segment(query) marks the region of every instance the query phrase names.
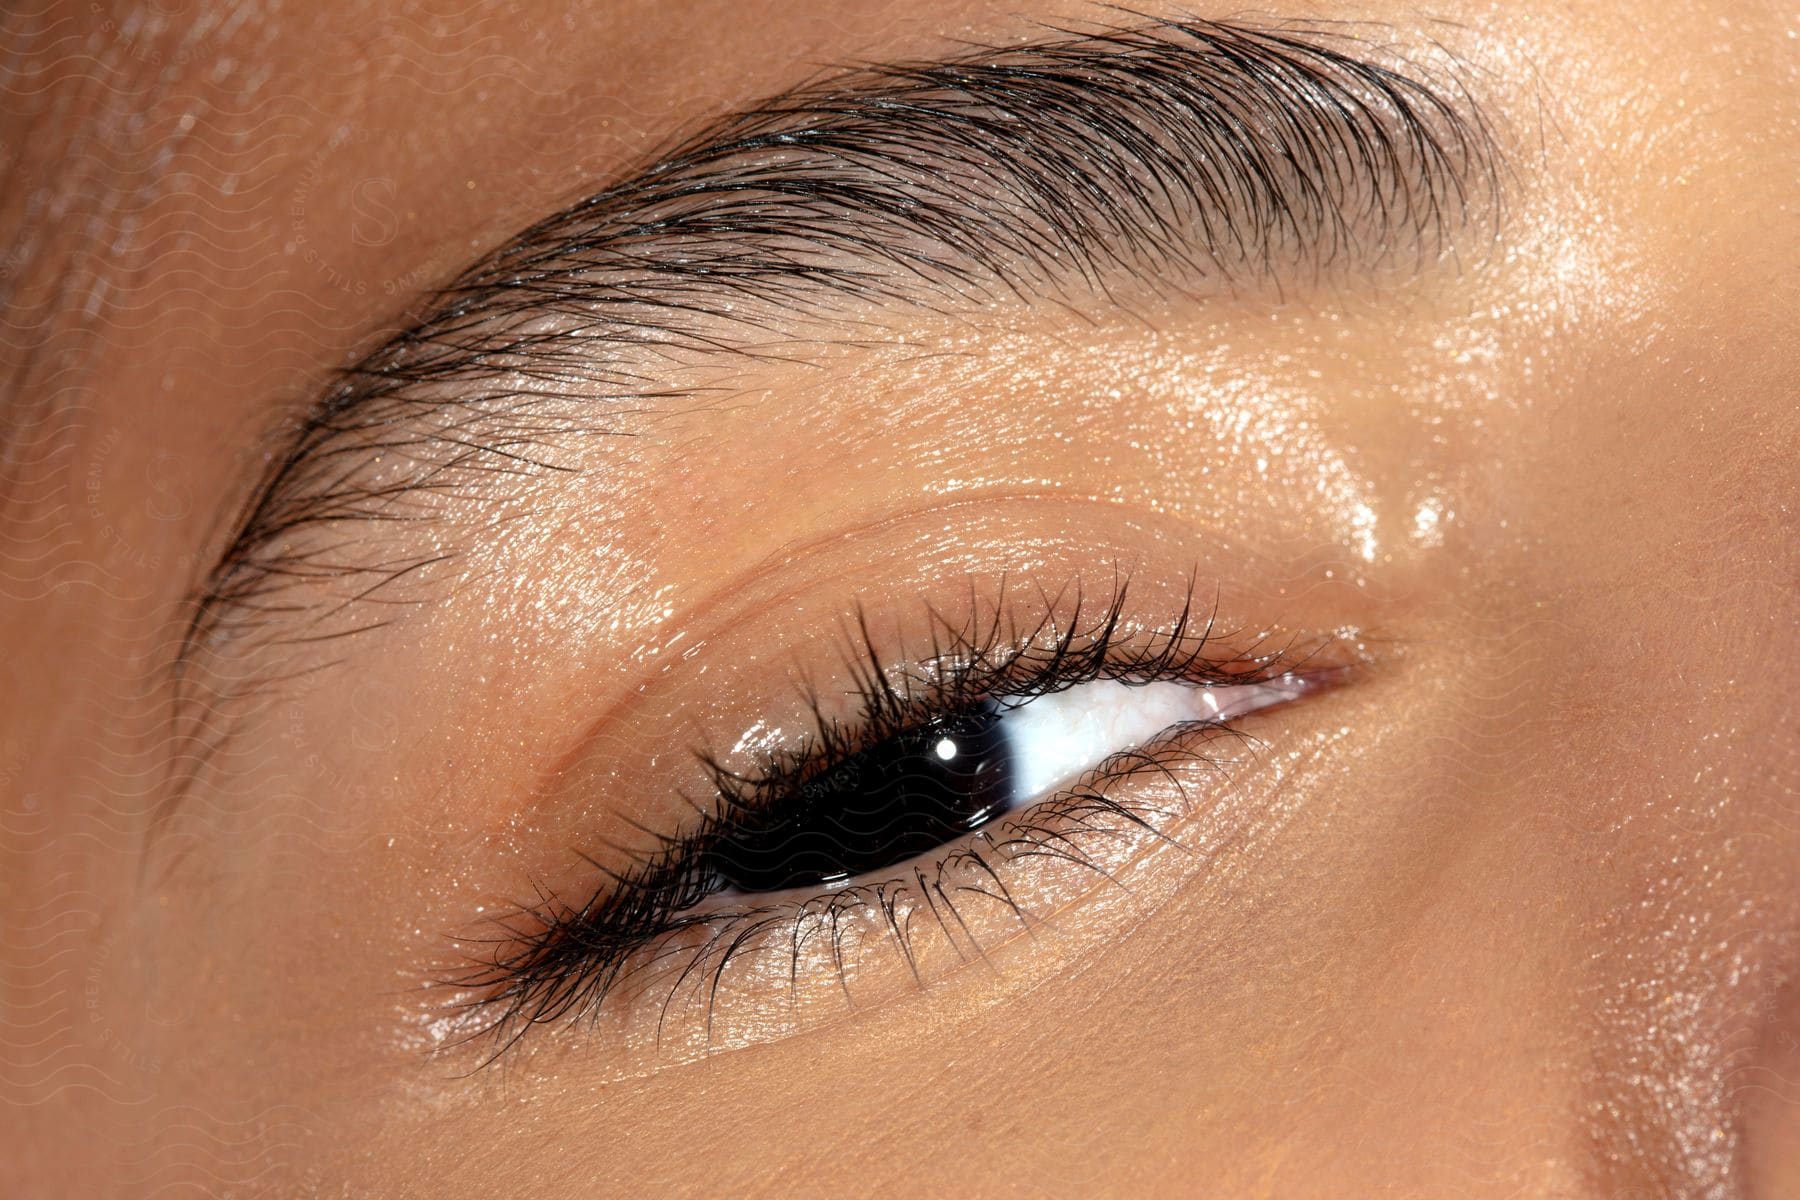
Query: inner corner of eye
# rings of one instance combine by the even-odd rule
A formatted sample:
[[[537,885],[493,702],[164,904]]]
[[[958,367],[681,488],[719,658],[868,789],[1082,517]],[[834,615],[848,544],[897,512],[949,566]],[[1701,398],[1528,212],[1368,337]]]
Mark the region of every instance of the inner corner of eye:
[[[1224,722],[1297,697],[1298,681],[1282,678],[1263,683],[1208,685],[1166,680],[1142,682],[1099,679],[1041,696],[1005,711],[1003,719],[1012,767],[1013,789],[1021,804],[1070,783],[1113,755],[1146,745],[1172,727],[1199,722]]]

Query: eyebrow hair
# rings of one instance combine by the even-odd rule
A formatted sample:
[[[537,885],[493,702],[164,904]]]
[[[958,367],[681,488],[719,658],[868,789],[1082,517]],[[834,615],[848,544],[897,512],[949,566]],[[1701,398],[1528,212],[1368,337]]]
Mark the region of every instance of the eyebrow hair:
[[[535,480],[574,470],[561,452],[574,439],[631,432],[629,415],[690,394],[670,377],[694,361],[764,357],[780,332],[817,321],[849,324],[899,305],[974,312],[1001,302],[1109,300],[1121,281],[1162,296],[1346,269],[1411,255],[1418,266],[1437,258],[1484,198],[1497,200],[1500,166],[1484,117],[1456,76],[1356,56],[1375,48],[1337,27],[1300,33],[1181,18],[1092,31],[1053,29],[1049,39],[1012,47],[971,47],[948,59],[856,67],[716,122],[621,181],[527,228],[429,298],[420,319],[339,377],[272,454],[223,554],[197,591],[176,671],[184,676],[205,650],[232,644],[331,640],[385,624],[397,582],[445,558],[373,539],[370,521],[399,529],[433,519],[447,501],[517,497]],[[325,584],[325,600],[297,589]]]

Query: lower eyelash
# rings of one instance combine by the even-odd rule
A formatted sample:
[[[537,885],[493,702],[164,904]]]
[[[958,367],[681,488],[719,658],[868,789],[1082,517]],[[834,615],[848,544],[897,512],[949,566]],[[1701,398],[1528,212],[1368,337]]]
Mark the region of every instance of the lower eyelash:
[[[801,965],[812,947],[827,947],[840,984],[848,991],[847,935],[873,927],[906,964],[918,987],[928,982],[914,958],[916,920],[933,921],[962,964],[982,958],[994,947],[978,939],[964,913],[971,903],[991,904],[1005,911],[1020,931],[1029,932],[1039,920],[1004,877],[1011,864],[1040,857],[1093,873],[1108,883],[1118,884],[1097,843],[1143,835],[1178,849],[1182,844],[1161,827],[1176,816],[1170,809],[1115,799],[1107,790],[1138,775],[1161,774],[1187,795],[1175,768],[1206,764],[1223,771],[1231,762],[1202,751],[1194,740],[1250,742],[1248,735],[1215,721],[1173,727],[1149,744],[1113,755],[1071,788],[1027,806],[878,880],[761,904],[724,903],[701,907],[635,948],[591,963],[591,969],[576,976],[518,970],[547,937],[562,936],[575,914],[540,908],[538,933],[521,939],[516,928],[505,943],[506,956],[452,982],[486,991],[467,1008],[472,1022],[463,1040],[490,1039],[490,1063],[534,1026],[592,1017],[608,999],[651,1006],[658,1042],[669,1024],[691,1010],[700,1013],[702,1036],[711,1044],[719,992],[730,968],[753,957],[786,957],[789,990],[799,993]]]

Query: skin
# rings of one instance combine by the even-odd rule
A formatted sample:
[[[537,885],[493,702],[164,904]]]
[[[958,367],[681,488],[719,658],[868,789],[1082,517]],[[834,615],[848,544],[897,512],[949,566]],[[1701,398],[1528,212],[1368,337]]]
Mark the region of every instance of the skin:
[[[647,416],[642,438],[585,446],[578,480],[420,586],[415,606],[306,681],[271,688],[207,784],[166,813],[167,696],[156,669],[280,422],[392,329],[413,298],[516,230],[634,166],[671,134],[797,82],[817,64],[945,53],[948,40],[1032,37],[1017,3],[450,4],[393,15],[344,0],[237,12],[165,0],[15,18],[4,111],[8,379],[54,411],[8,449],[0,626],[0,903],[4,903],[0,1190],[12,1196],[734,1194],[1787,1196],[1800,1190],[1800,867],[1796,487],[1796,25],[1778,3],[1335,6],[1421,56],[1438,37],[1463,61],[1511,168],[1500,241],[1464,229],[1454,257],[1408,277],[1163,303],[1143,318],[1016,307],[971,325],[906,313],[889,343],[854,352],[826,339],[734,377],[732,403]],[[926,934],[919,987],[890,949],[860,959],[847,992],[815,962],[793,994],[748,970],[727,980],[709,1028],[689,1005],[658,1044],[628,1004],[586,1028],[541,1029],[493,1068],[449,1042],[435,976],[453,937],[534,885],[592,886],[568,850],[678,816],[692,739],[805,728],[789,672],[841,672],[841,620],[863,596],[884,636],[923,643],[926,609],[1009,579],[1102,581],[1131,564],[1137,616],[1167,623],[1190,570],[1231,627],[1350,635],[1368,667],[1345,685],[1249,719],[1231,765],[1120,785],[1179,810],[1180,847],[1133,842],[1117,852],[1123,889],[1050,872],[1033,937],[992,909],[973,914],[982,962]],[[1036,19],[1092,17],[1086,7],[1029,5]]]

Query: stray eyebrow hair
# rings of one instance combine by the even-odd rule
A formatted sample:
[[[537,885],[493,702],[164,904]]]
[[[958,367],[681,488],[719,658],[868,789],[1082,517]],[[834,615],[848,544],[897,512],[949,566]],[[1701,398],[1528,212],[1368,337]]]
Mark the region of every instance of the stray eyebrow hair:
[[[902,305],[971,313],[1000,302],[1110,300],[1114,286],[1181,294],[1411,256],[1422,266],[1437,256],[1483,196],[1498,199],[1498,161],[1481,112],[1454,78],[1426,80],[1351,53],[1374,49],[1339,28],[1302,34],[1181,18],[1086,32],[1062,29],[1031,45],[968,48],[947,60],[864,66],[791,91],[710,126],[623,180],[529,227],[427,299],[421,319],[336,380],[272,456],[221,558],[197,591],[177,673],[221,645],[330,641],[386,623],[408,579],[454,552],[423,553],[406,529],[477,500],[515,500],[536,481],[571,470],[571,439],[630,432],[630,416],[691,395],[674,381],[686,363],[770,356],[771,340],[805,322],[845,322]]]

